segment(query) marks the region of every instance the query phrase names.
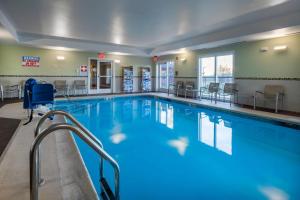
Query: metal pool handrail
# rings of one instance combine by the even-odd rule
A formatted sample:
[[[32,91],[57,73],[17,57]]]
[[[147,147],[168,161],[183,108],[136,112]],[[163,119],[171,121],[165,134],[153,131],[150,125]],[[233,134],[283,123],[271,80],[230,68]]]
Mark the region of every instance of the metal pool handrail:
[[[40,144],[46,136],[58,130],[67,130],[71,131],[81,138],[84,142],[88,144],[100,157],[106,160],[110,163],[114,170],[114,179],[115,183],[114,198],[115,200],[119,200],[119,186],[120,172],[119,167],[116,161],[93,140],[82,131],[79,127],[75,127],[69,124],[65,123],[59,123],[51,125],[46,129],[44,130],[39,134],[38,134],[32,145],[30,152],[30,200],[38,200],[38,188],[39,184],[38,175],[40,166],[39,159],[38,149]],[[64,131],[60,133],[65,133]]]
[[[103,148],[103,146],[99,139],[96,137],[87,129],[79,122],[70,114],[64,111],[60,110],[52,110],[43,115],[43,116],[39,121],[36,127],[35,132],[35,137],[39,134],[41,125],[45,122],[45,120],[51,116],[56,115],[61,115],[67,117],[73,123],[83,131],[94,141]]]
[[[68,119],[78,127],[90,138],[102,148],[103,148],[103,145],[100,140],[96,137],[86,128],[70,114],[64,111],[60,110],[52,110],[43,115],[43,116],[39,121],[35,129],[35,137],[37,137],[39,135],[41,126],[46,120],[48,118],[55,115],[60,115],[64,116]],[[103,176],[103,159],[101,156],[100,163],[100,180]],[[39,184],[43,184],[44,180],[40,178],[40,170],[38,173]],[[39,149],[37,149],[37,153],[39,154]],[[38,162],[40,162],[39,160]]]

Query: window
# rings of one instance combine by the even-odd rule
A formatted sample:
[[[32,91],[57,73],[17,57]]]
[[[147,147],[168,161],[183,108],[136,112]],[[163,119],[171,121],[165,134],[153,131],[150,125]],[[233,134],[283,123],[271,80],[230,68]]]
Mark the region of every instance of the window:
[[[159,74],[159,88],[162,89],[168,89],[169,85],[174,83],[174,62],[172,61],[168,61],[170,62],[163,62],[158,64]]]
[[[206,87],[212,82],[219,82],[221,87],[224,83],[233,82],[233,73],[234,57],[233,53],[229,53],[225,54],[221,54],[205,57],[201,57],[199,60],[199,85],[202,87]]]

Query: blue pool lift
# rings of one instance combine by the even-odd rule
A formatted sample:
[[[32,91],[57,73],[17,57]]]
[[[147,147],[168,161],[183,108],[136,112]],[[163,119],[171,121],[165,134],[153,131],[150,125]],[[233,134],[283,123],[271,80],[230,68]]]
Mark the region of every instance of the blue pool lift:
[[[29,117],[29,121],[24,124],[25,125],[31,122],[33,117],[33,112],[38,106],[43,105],[52,104],[53,106],[54,100],[54,96],[55,90],[52,84],[46,83],[39,83],[34,79],[30,78],[32,79],[28,79],[25,83],[24,91],[23,108],[26,109],[31,110],[30,116]]]

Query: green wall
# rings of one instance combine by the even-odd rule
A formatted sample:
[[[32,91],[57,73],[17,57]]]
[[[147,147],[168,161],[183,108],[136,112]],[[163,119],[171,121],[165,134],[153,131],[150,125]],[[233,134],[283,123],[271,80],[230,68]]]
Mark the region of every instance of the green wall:
[[[300,78],[300,34],[295,35],[252,42],[245,42],[222,46],[222,47],[187,52],[182,54],[174,55],[161,56],[159,60],[175,60],[176,55],[180,58],[186,58],[186,61],[182,62],[179,60],[175,65],[179,77],[197,77],[198,57],[216,53],[228,52],[233,51],[235,54],[235,60],[234,73],[235,77],[242,77],[275,78]],[[280,52],[272,50],[275,45],[287,45],[288,47],[287,51]],[[268,47],[270,51],[264,52],[260,52],[260,47]]]
[[[14,45],[0,44],[0,75],[37,75],[70,76],[74,76],[78,75],[78,70],[80,65],[88,65],[88,57],[97,57],[97,53],[88,52],[68,51],[60,51],[29,47],[18,45]],[[113,60],[118,59],[122,62],[120,64],[116,64],[116,75],[120,75],[121,71],[119,66],[130,66],[128,65],[139,66],[152,65],[152,61],[151,58],[145,57],[132,56],[114,55],[107,55],[106,58]],[[40,56],[40,67],[22,67],[21,62],[22,56]],[[55,57],[59,55],[64,56],[66,60],[58,61]]]
[[[178,55],[161,56],[159,60],[175,60],[176,56],[180,58],[185,57],[186,61],[182,62],[180,61],[176,62],[176,69],[179,77],[197,77],[198,58],[208,54],[232,51],[235,53],[235,67],[234,71],[236,77],[252,77],[275,78],[300,78],[300,34],[273,39],[250,42],[245,42],[209,49],[191,51]],[[61,51],[51,50],[15,45],[0,44],[0,75],[64,75],[68,76],[77,75],[78,70],[80,65],[87,65],[88,57],[97,57],[96,53],[89,52]],[[138,66],[153,65],[151,58],[134,56],[107,55],[107,59],[118,59],[122,62],[116,66],[116,75],[120,75],[121,71],[119,66],[126,66],[131,65]],[[22,56],[40,56],[40,67],[36,68],[30,67],[21,67],[21,61]],[[284,45],[288,45],[288,50],[284,52],[275,52],[272,48],[276,45]],[[55,60],[57,55],[61,55],[65,57],[64,61]],[[260,52],[260,47],[269,47],[269,51],[265,52]]]

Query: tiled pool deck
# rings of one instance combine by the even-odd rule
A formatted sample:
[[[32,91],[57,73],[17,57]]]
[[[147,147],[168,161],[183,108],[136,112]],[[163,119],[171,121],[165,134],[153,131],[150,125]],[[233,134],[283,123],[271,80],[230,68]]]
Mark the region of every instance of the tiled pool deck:
[[[65,199],[97,199],[94,189],[91,185],[90,181],[72,138],[69,134],[56,134],[50,136],[43,142],[41,150],[42,166],[42,175],[46,181],[45,185],[40,187],[40,199],[46,200]],[[0,159],[0,199],[18,200],[20,199],[25,200],[30,199],[29,194],[29,151],[33,141],[34,129],[39,118],[34,118],[33,122],[25,126],[21,125],[26,121],[27,116],[27,112],[22,109],[22,103],[5,104],[0,110],[0,117],[14,118],[23,120],[21,124],[17,130],[5,152]],[[151,95],[156,97],[182,101],[195,105],[209,107],[215,109],[215,108],[227,111],[275,120],[281,122],[300,125],[300,117],[290,116],[242,108],[234,105],[230,106],[229,103],[219,102],[216,104],[206,100],[200,100],[186,99],[162,93],[149,93],[145,95]],[[75,99],[110,98],[120,96],[120,95],[103,95],[99,96],[77,97]],[[129,96],[144,95],[146,94],[129,94],[124,96]],[[59,121],[64,120],[61,118],[55,120]]]

